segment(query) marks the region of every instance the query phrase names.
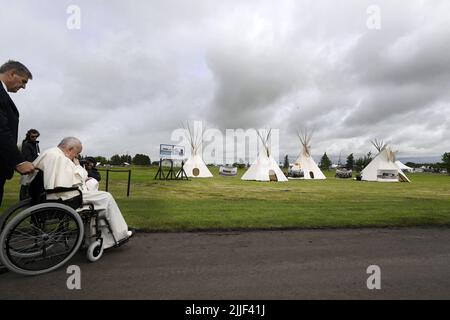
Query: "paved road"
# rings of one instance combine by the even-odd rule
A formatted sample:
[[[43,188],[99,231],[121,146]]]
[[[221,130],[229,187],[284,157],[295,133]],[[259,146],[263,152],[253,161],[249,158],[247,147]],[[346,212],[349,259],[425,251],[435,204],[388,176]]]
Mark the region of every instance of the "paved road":
[[[9,272],[0,275],[0,299],[232,299],[407,299],[450,299],[450,228],[414,228],[410,229],[356,229],[234,232],[172,233],[139,233],[125,246],[105,252],[101,260],[95,263],[89,263],[81,252],[70,261],[81,268],[81,290],[68,290],[66,284],[68,276],[65,267],[48,274],[32,277],[26,277]],[[369,274],[365,272],[369,265],[378,265],[381,270],[381,290],[368,290],[366,283]]]

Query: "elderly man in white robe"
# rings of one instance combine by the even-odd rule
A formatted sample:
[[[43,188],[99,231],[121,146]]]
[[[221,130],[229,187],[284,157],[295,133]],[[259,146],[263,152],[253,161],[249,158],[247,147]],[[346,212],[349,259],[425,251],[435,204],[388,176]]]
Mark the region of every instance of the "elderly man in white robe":
[[[114,236],[111,235],[107,228],[102,228],[103,241],[103,245],[105,249],[115,245],[115,239],[119,241],[132,235],[132,231],[129,230],[120,210],[111,194],[107,192],[92,190],[85,185],[88,180],[88,173],[80,164],[77,158],[82,150],[82,144],[80,140],[74,137],[66,137],[61,141],[57,147],[49,149],[43,152],[33,163],[35,167],[43,171],[44,175],[44,189],[53,189],[59,187],[77,187],[82,191],[83,203],[87,204],[89,203],[94,205],[95,210],[99,211],[100,216],[104,216],[109,223]],[[48,195],[48,199],[59,199],[66,200],[80,194],[76,191],[67,192]]]

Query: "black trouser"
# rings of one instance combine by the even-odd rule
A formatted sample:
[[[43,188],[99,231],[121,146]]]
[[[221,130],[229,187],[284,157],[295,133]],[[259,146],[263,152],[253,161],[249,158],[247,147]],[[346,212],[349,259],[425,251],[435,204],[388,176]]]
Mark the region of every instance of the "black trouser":
[[[25,199],[30,198],[29,191],[29,186],[27,186],[21,185],[19,199],[20,201]]]
[[[1,207],[3,196],[4,191],[4,187],[6,180],[6,179],[0,177],[0,205]],[[0,262],[0,274],[6,272],[7,270]],[[2,213],[0,210],[0,214]],[[0,231],[1,233],[1,229]]]
[[[0,178],[0,205],[1,207],[3,196],[4,191],[4,187],[6,180],[7,179],[2,178]]]

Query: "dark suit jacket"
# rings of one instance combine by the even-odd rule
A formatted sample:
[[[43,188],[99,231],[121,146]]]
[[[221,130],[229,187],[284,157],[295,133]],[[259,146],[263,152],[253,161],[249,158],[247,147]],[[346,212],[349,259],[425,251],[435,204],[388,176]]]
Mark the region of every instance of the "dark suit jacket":
[[[18,129],[19,119],[19,113],[14,103],[5,90],[0,82],[0,179],[11,179],[14,173],[14,168],[20,163],[25,161],[17,146]]]
[[[39,141],[33,141],[24,139],[22,143],[21,151],[22,155],[25,160],[26,161],[33,162],[38,156],[40,152],[39,145]]]

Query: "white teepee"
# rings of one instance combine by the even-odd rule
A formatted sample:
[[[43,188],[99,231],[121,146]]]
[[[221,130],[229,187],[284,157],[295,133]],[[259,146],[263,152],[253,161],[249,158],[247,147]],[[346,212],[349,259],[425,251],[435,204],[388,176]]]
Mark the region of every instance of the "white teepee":
[[[396,163],[396,153],[389,147],[381,141],[373,140],[372,143],[379,152],[375,157],[361,172],[362,180],[370,181],[389,182],[411,182],[408,178],[402,171]]]
[[[326,179],[325,175],[322,172],[311,156],[311,148],[310,144],[312,133],[310,135],[306,130],[302,133],[298,132],[298,136],[300,140],[302,147],[300,151],[300,155],[294,163],[291,168],[291,170],[296,171],[303,170],[303,179]]]
[[[202,149],[203,135],[203,130],[199,129],[191,128],[188,122],[185,127],[186,136],[189,142],[191,149],[191,155],[184,164],[183,168],[186,173],[187,177],[200,178],[204,178],[213,177],[213,176],[204,162],[201,153]]]
[[[244,174],[241,178],[243,180],[270,181],[284,182],[288,180],[273,157],[272,157],[269,143],[271,131],[270,129],[265,137],[258,131],[257,133],[261,140],[262,144],[262,150],[260,150],[258,156],[256,160]]]
[[[408,166],[407,166],[400,161],[398,160],[395,161],[395,162],[399,168],[403,171],[409,172],[413,172],[414,169]]]

